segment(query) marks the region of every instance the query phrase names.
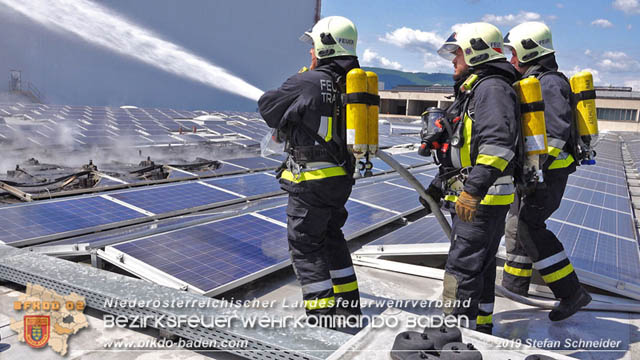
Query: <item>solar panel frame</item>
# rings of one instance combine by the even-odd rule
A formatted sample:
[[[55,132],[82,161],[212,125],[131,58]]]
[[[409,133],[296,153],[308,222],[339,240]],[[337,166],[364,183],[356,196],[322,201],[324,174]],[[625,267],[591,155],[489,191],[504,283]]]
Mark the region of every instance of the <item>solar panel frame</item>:
[[[172,213],[187,209],[197,208],[211,204],[229,204],[237,201],[241,199],[239,196],[203,185],[197,182],[188,182],[166,185],[159,187],[142,188],[112,193],[108,194],[114,198],[145,210],[155,214],[161,214]]]
[[[450,242],[446,236],[437,220],[433,215],[429,215],[413,222],[381,237],[374,241],[367,244],[366,246],[376,246],[374,247],[393,245],[407,245],[422,244],[426,242],[416,242],[415,239],[420,238],[422,239],[427,238],[432,239],[425,244],[435,244],[442,243],[449,244]],[[450,221],[450,215],[446,214],[446,218]]]
[[[79,198],[15,205],[0,208],[0,214],[3,220],[3,225],[0,231],[0,242],[14,246],[25,246],[101,230],[117,224],[125,225],[148,221],[148,216],[136,211],[98,196],[88,196]],[[64,225],[73,221],[81,221],[85,224],[80,227],[76,226],[72,228]],[[106,214],[110,209],[116,217],[106,222]],[[9,224],[17,224],[16,221],[23,221],[23,226],[11,228]],[[43,217],[47,221],[38,221],[38,217]],[[77,214],[82,214],[86,217],[80,218]],[[47,228],[48,224],[54,228]]]
[[[383,207],[384,208],[401,213],[414,212],[420,209],[422,206],[419,202],[415,191],[383,182],[354,188],[350,198]]]
[[[277,193],[283,193],[279,183],[275,176],[271,176],[264,173],[252,173],[248,174],[229,177],[222,177],[209,180],[205,180],[202,182],[212,185],[240,194],[246,197],[260,195],[266,195]]]
[[[272,271],[276,268],[284,267],[289,257],[286,239],[286,228],[249,214],[239,216],[207,223],[158,235],[154,235],[121,244],[106,247],[104,252],[124,256],[121,260],[125,263],[135,260],[133,268],[127,267],[129,271],[134,271],[147,278],[147,272],[160,272],[170,279],[181,284],[191,291],[209,296],[225,291],[229,287],[250,281],[257,276],[261,276],[261,272]],[[232,268],[237,272],[235,277],[208,266],[210,258],[206,252],[218,255],[224,252],[227,257],[224,261],[229,267],[224,270]],[[244,258],[247,247],[263,250],[262,263],[257,266]],[[170,234],[183,233],[193,231],[207,238],[214,234],[223,240],[213,243],[205,244],[203,239],[196,236],[179,236],[171,239]],[[188,257],[181,250],[188,249],[199,255]],[[253,246],[250,241],[261,241],[264,246]],[[207,276],[200,275],[197,271],[211,271]],[[168,247],[164,244],[179,244],[179,246]]]

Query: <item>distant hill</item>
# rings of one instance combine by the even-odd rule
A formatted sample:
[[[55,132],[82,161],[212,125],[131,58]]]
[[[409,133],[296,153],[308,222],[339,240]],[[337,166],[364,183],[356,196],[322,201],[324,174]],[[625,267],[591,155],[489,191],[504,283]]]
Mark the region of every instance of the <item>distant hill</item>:
[[[440,73],[426,73],[416,72],[416,73],[372,67],[362,67],[367,71],[374,71],[378,76],[380,82],[384,82],[384,89],[389,90],[399,85],[433,85],[437,84],[442,85],[453,85],[452,74]]]

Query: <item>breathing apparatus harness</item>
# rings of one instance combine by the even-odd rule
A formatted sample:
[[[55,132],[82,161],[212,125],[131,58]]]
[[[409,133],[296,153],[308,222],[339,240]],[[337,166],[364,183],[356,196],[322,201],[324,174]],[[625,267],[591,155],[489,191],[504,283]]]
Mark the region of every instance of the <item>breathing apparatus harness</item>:
[[[333,109],[332,113],[333,119],[338,120],[338,126],[333,127],[339,130],[334,132],[332,128],[327,131],[332,131],[332,139],[327,141],[315,132],[308,126],[301,122],[295,125],[315,141],[318,145],[300,146],[293,146],[291,143],[293,127],[289,126],[286,131],[287,134],[286,139],[285,152],[289,154],[286,160],[276,170],[276,177],[279,179],[285,169],[290,171],[296,179],[300,178],[303,171],[308,169],[308,164],[312,162],[321,162],[332,163],[343,168],[350,177],[354,171],[354,165],[350,155],[347,150],[346,144],[344,140],[345,135],[343,129],[346,122],[343,107],[343,98],[341,95],[345,93],[345,86],[342,76],[336,76],[331,70],[318,68],[317,71],[321,71],[331,76],[334,87],[338,92],[333,103]],[[333,148],[330,142],[334,143]]]
[[[570,93],[570,102],[572,117],[570,124],[570,135],[569,144],[566,151],[574,157],[576,165],[591,165],[596,162],[592,159],[596,157],[596,151],[590,148],[595,144],[591,144],[591,136],[580,136],[577,123],[578,119],[577,108],[578,103],[581,101],[596,99],[596,92],[593,88],[576,93],[572,91]],[[568,83],[571,90],[572,88],[570,79],[562,72],[550,70],[537,75],[537,79],[540,80],[545,76],[550,74],[559,76]]]
[[[493,74],[481,78],[476,74],[472,74],[460,85],[459,90],[464,95],[456,97],[455,101],[444,111],[436,107],[428,108],[422,115],[423,124],[421,135],[422,140],[418,153],[423,156],[433,156],[435,164],[443,166],[442,171],[437,177],[440,181],[440,187],[445,195],[458,195],[462,192],[464,184],[469,176],[472,167],[456,168],[443,163],[447,153],[454,147],[460,149],[464,144],[464,122],[463,118],[469,110],[469,105],[476,87],[485,80],[496,78],[511,84],[507,78],[501,75]],[[518,150],[515,158],[519,158],[523,154],[522,143],[518,135]],[[471,112],[468,117],[473,118]]]

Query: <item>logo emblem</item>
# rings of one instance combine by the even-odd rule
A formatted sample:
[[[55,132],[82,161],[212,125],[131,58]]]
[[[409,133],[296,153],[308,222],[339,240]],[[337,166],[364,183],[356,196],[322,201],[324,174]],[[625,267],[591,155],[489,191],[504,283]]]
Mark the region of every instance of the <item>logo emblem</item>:
[[[40,315],[36,316],[32,315],[26,315],[24,318],[24,337],[27,344],[34,348],[40,348],[46,345],[50,337],[50,316],[44,316]]]

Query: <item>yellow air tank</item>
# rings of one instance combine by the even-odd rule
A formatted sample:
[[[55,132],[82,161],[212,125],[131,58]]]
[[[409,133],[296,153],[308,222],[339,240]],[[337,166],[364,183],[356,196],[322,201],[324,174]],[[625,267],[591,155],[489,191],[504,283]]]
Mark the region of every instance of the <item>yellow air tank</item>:
[[[522,132],[525,146],[525,162],[524,166],[525,170],[526,182],[532,184],[536,182],[543,183],[543,173],[541,169],[540,159],[540,155],[548,153],[547,146],[546,128],[544,114],[544,104],[539,80],[534,77],[529,77],[520,81],[514,86],[520,102]]]
[[[376,153],[378,146],[378,125],[379,109],[379,105],[368,105],[368,116],[367,120],[368,124],[368,142],[367,140],[369,153],[372,157]],[[368,93],[377,97],[378,95],[378,77],[376,73],[369,71],[366,72],[367,80],[367,91]]]
[[[575,119],[578,132],[580,136],[594,136],[598,134],[598,130],[596,110],[595,99],[595,93],[592,74],[586,71],[582,71],[571,77],[570,82],[572,91],[577,98],[577,102],[575,105],[576,114]]]
[[[347,140],[347,144],[356,158],[360,158],[367,152],[368,144],[367,129],[368,131],[367,116],[367,105],[363,103],[346,103]],[[355,68],[348,72],[346,83],[346,91],[347,95],[355,93],[367,93],[367,75],[365,71],[359,68]]]
[[[547,142],[545,121],[544,114],[544,105],[541,91],[540,82],[534,77],[528,77],[518,82],[515,87],[521,106],[521,112],[522,130],[525,142],[525,150],[527,155],[536,155],[547,154]]]

